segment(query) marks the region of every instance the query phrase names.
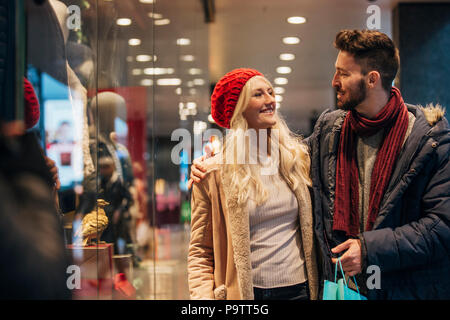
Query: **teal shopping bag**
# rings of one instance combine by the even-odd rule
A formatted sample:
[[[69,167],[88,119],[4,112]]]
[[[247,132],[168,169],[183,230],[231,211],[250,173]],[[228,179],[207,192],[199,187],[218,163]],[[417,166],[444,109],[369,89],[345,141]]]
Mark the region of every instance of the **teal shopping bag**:
[[[344,272],[343,271],[341,262],[339,258],[336,264],[335,269],[335,278],[334,282],[326,280],[324,282],[323,300],[367,300],[367,298],[360,294],[356,280],[355,276],[353,278],[357,291],[356,292],[348,287]],[[337,268],[338,264],[339,264],[343,278],[337,281]]]

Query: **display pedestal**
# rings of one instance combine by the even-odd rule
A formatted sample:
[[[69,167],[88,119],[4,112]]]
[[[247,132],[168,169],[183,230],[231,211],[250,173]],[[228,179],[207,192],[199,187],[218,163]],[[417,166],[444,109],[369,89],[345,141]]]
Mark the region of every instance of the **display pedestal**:
[[[86,247],[72,245],[68,245],[67,249],[73,259],[73,263],[80,268],[81,284],[81,289],[72,289],[73,298],[78,300],[91,299],[98,299],[103,300],[108,299],[112,299],[113,291],[113,244],[100,244]]]

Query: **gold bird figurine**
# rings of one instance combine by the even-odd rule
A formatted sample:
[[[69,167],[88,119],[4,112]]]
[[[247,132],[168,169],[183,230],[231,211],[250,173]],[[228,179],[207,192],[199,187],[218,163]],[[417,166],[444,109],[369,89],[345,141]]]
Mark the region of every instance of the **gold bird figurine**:
[[[109,204],[109,203],[102,199],[97,199],[98,210],[95,209],[89,213],[85,215],[83,219],[82,218],[81,228],[76,232],[75,236],[77,237],[81,235],[83,239],[82,242],[82,246],[87,246],[91,245],[91,240],[96,239],[100,244],[100,239],[103,232],[108,226],[108,218],[103,208]]]

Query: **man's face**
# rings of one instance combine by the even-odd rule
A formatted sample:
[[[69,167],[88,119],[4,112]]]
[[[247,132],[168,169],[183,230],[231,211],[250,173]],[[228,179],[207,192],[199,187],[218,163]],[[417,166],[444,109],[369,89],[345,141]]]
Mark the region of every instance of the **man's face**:
[[[99,172],[101,177],[105,179],[109,179],[113,175],[115,168],[113,164],[101,164],[103,165],[99,165]]]
[[[366,86],[363,75],[361,72],[361,68],[356,62],[352,55],[344,51],[340,51],[335,64],[336,71],[332,81],[332,86],[337,90],[337,105],[339,109],[349,110],[353,109],[366,99]]]

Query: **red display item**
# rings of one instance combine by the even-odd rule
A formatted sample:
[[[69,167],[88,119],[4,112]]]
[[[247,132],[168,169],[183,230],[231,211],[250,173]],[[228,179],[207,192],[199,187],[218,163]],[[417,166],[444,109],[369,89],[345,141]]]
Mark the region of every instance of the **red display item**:
[[[230,129],[230,121],[232,117],[238,100],[243,87],[244,87],[248,80],[255,76],[263,76],[259,71],[247,68],[240,68],[231,71],[222,77],[217,83],[211,97],[211,116],[219,126]]]
[[[114,280],[114,287],[115,291],[114,298],[117,299],[135,299],[136,297],[136,291],[134,287],[132,285],[127,279],[125,274],[123,273],[119,273],[115,275]]]
[[[38,123],[40,115],[40,109],[39,102],[36,95],[33,87],[31,83],[24,77],[24,96],[25,104],[24,102],[25,108],[25,125],[27,130],[33,127]]]

